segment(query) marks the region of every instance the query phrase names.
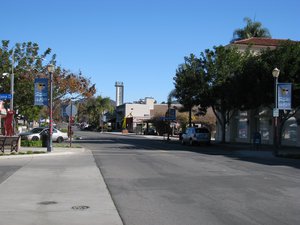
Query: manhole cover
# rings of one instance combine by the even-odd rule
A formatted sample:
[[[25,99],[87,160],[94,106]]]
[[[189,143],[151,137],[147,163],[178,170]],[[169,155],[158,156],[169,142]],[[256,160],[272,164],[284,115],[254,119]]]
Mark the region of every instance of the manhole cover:
[[[85,210],[91,207],[87,206],[73,206],[72,209],[75,210]]]
[[[42,201],[44,202],[40,202],[37,204],[44,205],[48,205],[57,204],[57,202],[53,201]]]

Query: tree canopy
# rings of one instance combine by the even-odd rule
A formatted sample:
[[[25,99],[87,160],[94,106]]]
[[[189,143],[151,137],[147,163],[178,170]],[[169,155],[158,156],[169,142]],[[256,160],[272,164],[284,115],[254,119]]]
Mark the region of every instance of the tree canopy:
[[[214,48],[211,50],[207,49],[201,55],[200,59],[203,63],[203,69],[208,79],[207,92],[201,92],[205,94],[200,104],[208,107],[212,107],[218,121],[222,128],[222,141],[225,142],[225,132],[226,124],[228,124],[235,111],[239,109],[243,103],[241,98],[237,97],[242,90],[241,90],[239,85],[237,85],[235,77],[242,71],[243,65],[245,61],[249,55],[250,52],[240,53],[237,48],[229,47],[219,46]]]
[[[9,45],[9,41],[2,41],[2,45],[0,49],[0,73],[12,73],[12,68],[13,70],[15,79],[14,86],[14,108],[26,118],[29,120],[37,120],[42,109],[42,106],[33,106],[34,102],[34,78],[48,78],[47,65],[51,63],[51,64],[55,65],[55,70],[53,74],[53,96],[54,110],[61,104],[62,99],[66,98],[71,94],[76,94],[85,97],[90,97],[94,95],[96,91],[94,84],[91,84],[90,79],[85,76],[80,72],[77,74],[56,65],[56,54],[51,55],[51,49],[49,48],[42,52],[40,52],[39,44],[30,42],[18,43],[10,49]],[[3,91],[9,93],[10,87],[10,78],[5,80],[3,87]]]
[[[225,141],[225,136],[226,126],[236,111],[255,109],[268,106],[271,108],[274,103],[274,79],[272,76],[272,71],[276,66],[281,70],[278,82],[293,83],[292,96],[292,104],[293,110],[281,110],[280,116],[281,128],[284,122],[300,110],[300,43],[288,41],[275,49],[268,49],[262,52],[258,55],[251,55],[249,50],[242,53],[233,47],[226,47],[222,46],[214,47],[212,50],[208,49],[201,53],[199,58],[191,57],[192,61],[197,62],[194,67],[188,64],[185,57],[185,64],[194,69],[184,70],[181,64],[174,77],[175,93],[181,104],[185,103],[190,108],[194,106],[200,106],[204,108],[211,107],[215,113],[217,119],[222,128],[222,141]]]
[[[184,58],[184,64],[180,65],[176,71],[175,77],[173,78],[174,82],[175,88],[172,95],[176,97],[179,103],[181,103],[185,109],[189,112],[189,123],[191,127],[191,116],[192,108],[196,105],[198,105],[199,100],[202,96],[201,94],[205,89],[203,86],[208,84],[203,80],[205,79],[204,74],[202,69],[201,71],[201,63],[199,59],[195,55],[191,54],[190,56]]]
[[[109,97],[96,96],[98,97],[93,97],[88,99],[80,104],[80,112],[79,117],[80,117],[79,121],[84,119],[83,117],[87,115],[87,120],[89,124],[96,128],[100,127],[102,125],[101,122],[103,119],[104,113],[108,112],[112,112],[114,107],[113,106],[111,101]]]

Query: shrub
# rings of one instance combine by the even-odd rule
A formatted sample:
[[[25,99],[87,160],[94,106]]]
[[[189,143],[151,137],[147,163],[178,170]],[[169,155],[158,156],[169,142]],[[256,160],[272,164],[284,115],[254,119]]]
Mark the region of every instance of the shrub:
[[[66,132],[68,132],[68,128],[61,128],[63,129],[58,129],[62,132],[68,133]]]
[[[37,141],[33,141],[23,140],[21,142],[21,146],[26,147],[42,147],[42,142],[41,140]]]

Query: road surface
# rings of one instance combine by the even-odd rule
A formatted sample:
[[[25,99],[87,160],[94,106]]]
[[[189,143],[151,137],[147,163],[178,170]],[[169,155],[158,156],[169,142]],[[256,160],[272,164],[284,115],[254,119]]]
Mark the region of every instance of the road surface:
[[[127,135],[113,135],[89,132],[78,132],[83,138],[79,143],[92,150],[96,162],[104,177],[106,183],[121,217],[125,225],[236,225],[253,225],[264,224],[281,225],[288,224],[292,225],[300,224],[300,191],[299,160],[274,158],[271,154],[263,152],[255,153],[239,151],[224,150],[218,146],[182,146],[174,142],[169,143],[160,139],[146,139],[140,136]]]

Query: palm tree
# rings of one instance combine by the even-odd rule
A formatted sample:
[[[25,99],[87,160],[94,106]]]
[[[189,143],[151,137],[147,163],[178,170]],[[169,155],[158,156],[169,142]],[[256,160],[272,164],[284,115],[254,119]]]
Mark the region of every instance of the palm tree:
[[[262,23],[256,21],[252,21],[250,18],[246,17],[244,19],[245,23],[246,21],[246,25],[244,28],[236,29],[233,34],[233,37],[232,42],[239,40],[246,39],[253,37],[262,37],[271,38],[271,35],[268,29],[262,27]]]
[[[86,104],[86,112],[89,116],[89,122],[93,124],[94,126],[99,127],[103,127],[102,121],[104,113],[107,112],[109,112],[113,110],[110,99],[106,97],[104,99],[102,96],[98,96],[95,98],[89,98]]]

